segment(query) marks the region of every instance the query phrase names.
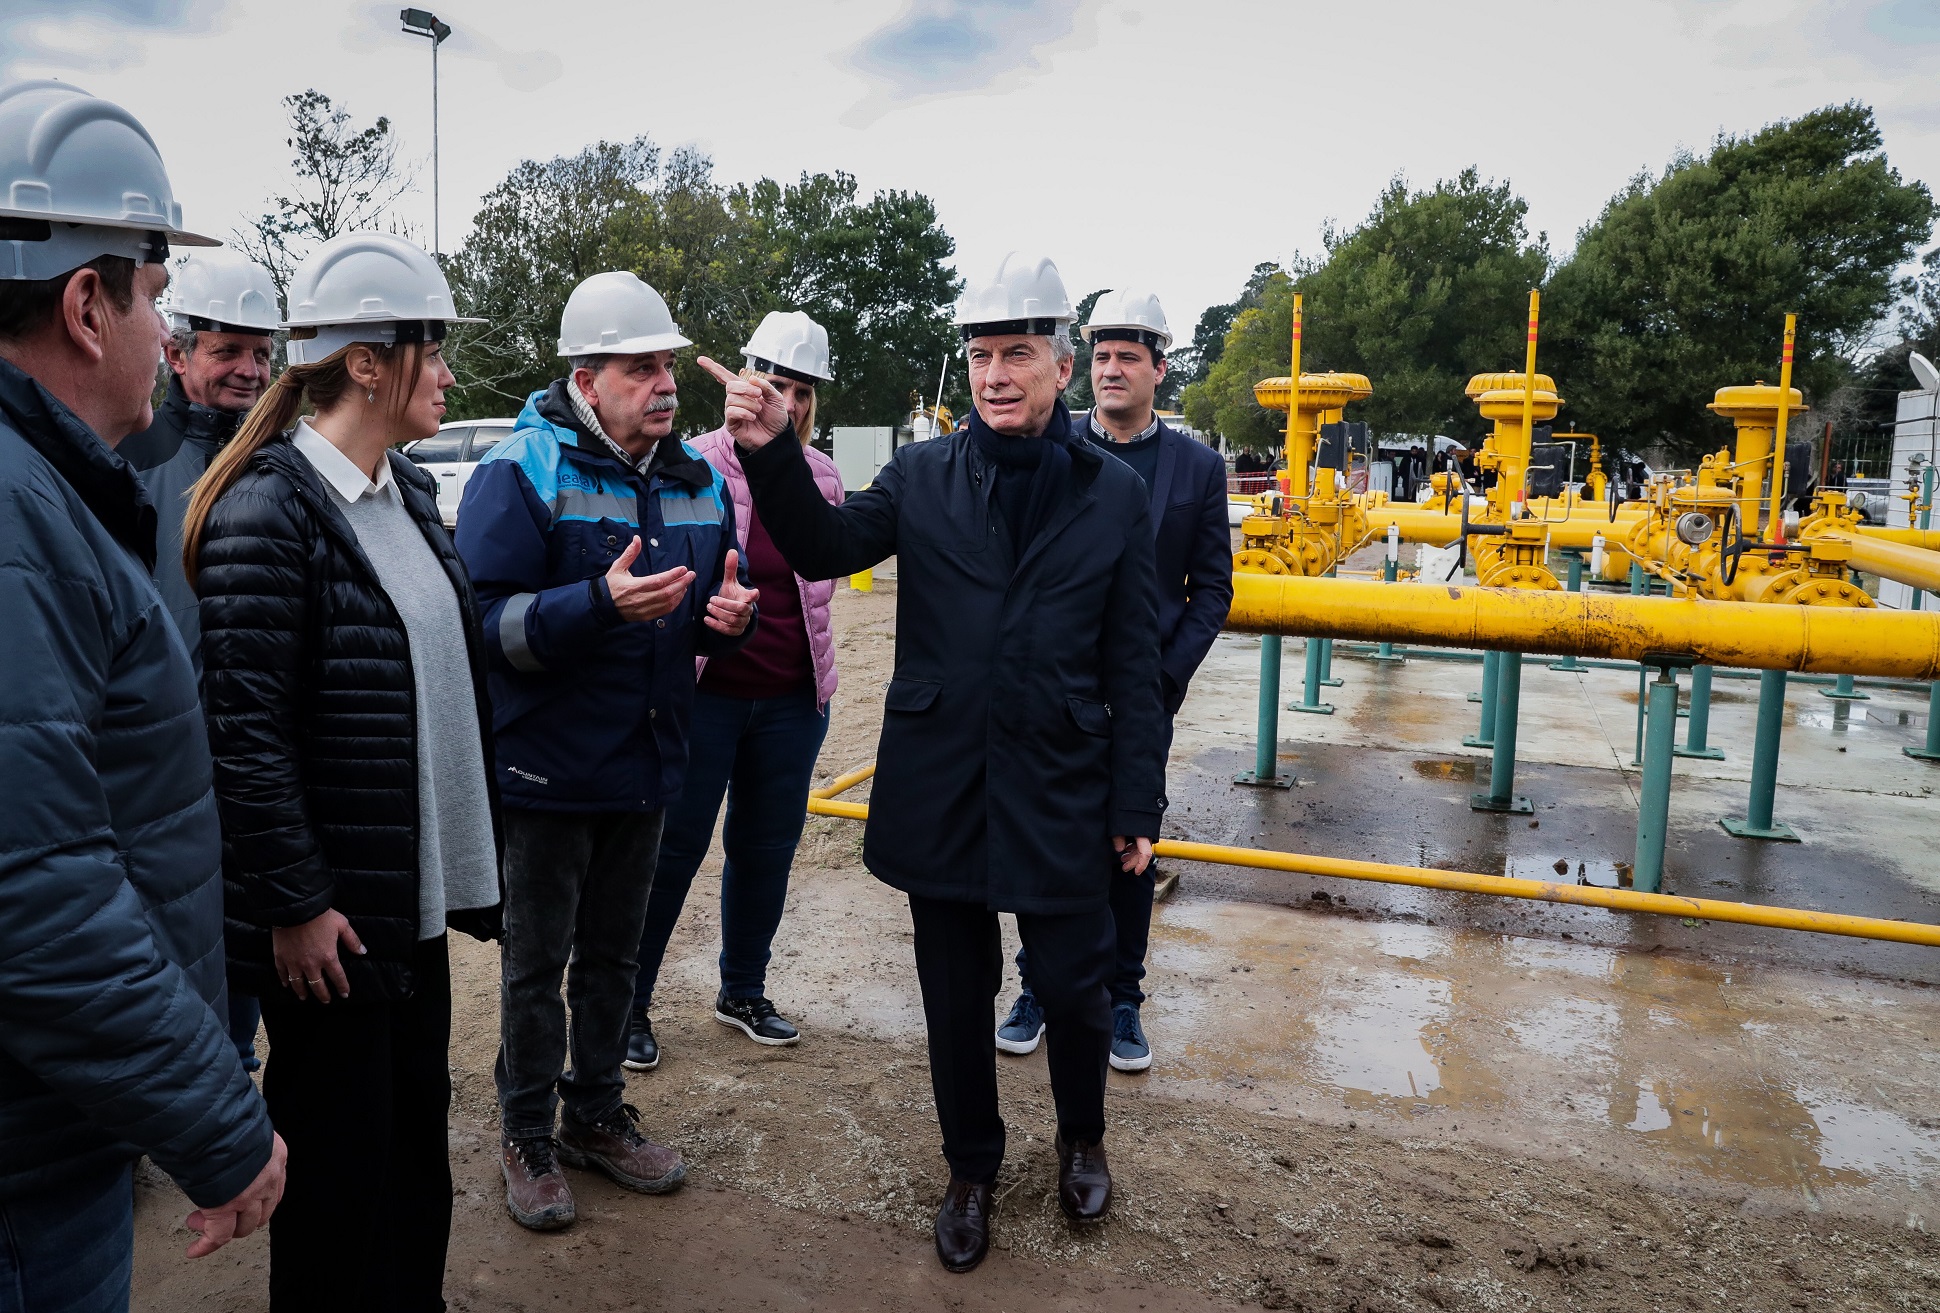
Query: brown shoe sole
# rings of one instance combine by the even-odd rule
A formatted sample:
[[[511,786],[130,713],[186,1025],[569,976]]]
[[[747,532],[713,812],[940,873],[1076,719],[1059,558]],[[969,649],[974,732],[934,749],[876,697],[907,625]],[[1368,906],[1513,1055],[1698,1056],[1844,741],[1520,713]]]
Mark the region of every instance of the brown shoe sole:
[[[678,1164],[664,1176],[652,1180],[636,1177],[622,1171],[603,1156],[583,1151],[571,1146],[563,1138],[556,1142],[555,1151],[561,1162],[578,1169],[598,1171],[623,1188],[645,1194],[662,1194],[672,1192],[684,1182],[686,1171],[684,1163]]]

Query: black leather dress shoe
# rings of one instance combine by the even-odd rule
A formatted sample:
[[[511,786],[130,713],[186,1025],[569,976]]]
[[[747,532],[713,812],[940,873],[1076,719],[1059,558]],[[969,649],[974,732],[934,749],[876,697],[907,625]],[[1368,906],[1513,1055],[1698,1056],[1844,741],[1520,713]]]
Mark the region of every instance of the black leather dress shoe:
[[[989,1251],[990,1219],[994,1204],[992,1186],[965,1182],[952,1177],[935,1224],[935,1241],[938,1257],[947,1270],[954,1272],[967,1272],[979,1265]]]
[[[1066,1145],[1061,1136],[1054,1141],[1059,1169],[1058,1196],[1061,1209],[1073,1224],[1090,1225],[1104,1221],[1110,1203],[1113,1182],[1102,1143]]]

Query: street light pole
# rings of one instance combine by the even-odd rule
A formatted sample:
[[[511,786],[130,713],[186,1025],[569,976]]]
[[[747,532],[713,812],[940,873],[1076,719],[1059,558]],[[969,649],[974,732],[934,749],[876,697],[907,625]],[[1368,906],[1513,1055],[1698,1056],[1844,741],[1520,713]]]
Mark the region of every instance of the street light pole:
[[[453,30],[428,10],[407,8],[400,11],[403,32],[431,39],[432,66],[433,174],[433,254],[441,253],[440,226],[440,201],[438,107],[438,48]]]

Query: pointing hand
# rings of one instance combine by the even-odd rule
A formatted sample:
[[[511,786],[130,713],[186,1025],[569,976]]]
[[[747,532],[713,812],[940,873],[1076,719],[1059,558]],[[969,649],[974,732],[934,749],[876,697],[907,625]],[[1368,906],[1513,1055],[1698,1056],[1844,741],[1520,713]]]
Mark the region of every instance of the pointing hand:
[[[790,418],[787,405],[779,393],[766,379],[759,376],[739,377],[708,357],[701,356],[698,364],[724,385],[726,392],[724,411],[725,425],[737,443],[749,449],[758,449],[788,428]]]

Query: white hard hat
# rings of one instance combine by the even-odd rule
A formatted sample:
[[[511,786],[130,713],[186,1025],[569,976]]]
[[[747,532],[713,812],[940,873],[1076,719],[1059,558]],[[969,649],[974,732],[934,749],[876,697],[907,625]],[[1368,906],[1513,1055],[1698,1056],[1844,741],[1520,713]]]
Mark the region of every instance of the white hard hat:
[[[449,286],[436,261],[414,243],[392,234],[365,232],[338,235],[323,244],[297,267],[290,280],[288,317],[282,327],[292,330],[287,352],[291,364],[315,364],[353,343],[384,345],[442,339],[448,324],[486,322],[456,315]]]
[[[199,252],[186,258],[173,272],[164,309],[176,329],[248,333],[270,335],[278,329],[282,316],[273,279],[269,271],[233,251],[218,249]]]
[[[831,379],[829,342],[826,329],[803,312],[768,312],[742,350],[749,368],[761,373],[772,374],[810,384]]]
[[[1173,339],[1156,294],[1136,289],[1116,289],[1105,292],[1097,301],[1086,324],[1079,331],[1087,342],[1099,340],[1128,340],[1144,344],[1161,354],[1168,349]]]
[[[127,110],[59,81],[23,81],[0,89],[0,280],[41,280],[57,277],[103,255],[123,256],[144,264],[166,260],[169,246],[217,246],[217,240],[182,230],[182,216],[155,142]]]
[[[956,309],[955,320],[966,341],[974,337],[1012,334],[1049,336],[1063,333],[1076,316],[1056,265],[1047,257],[1032,258],[1014,251],[1006,255],[991,280],[968,289]]]
[[[562,313],[558,354],[570,358],[598,355],[637,355],[692,346],[675,325],[666,301],[657,291],[630,271],[610,271],[585,278],[571,293]]]

